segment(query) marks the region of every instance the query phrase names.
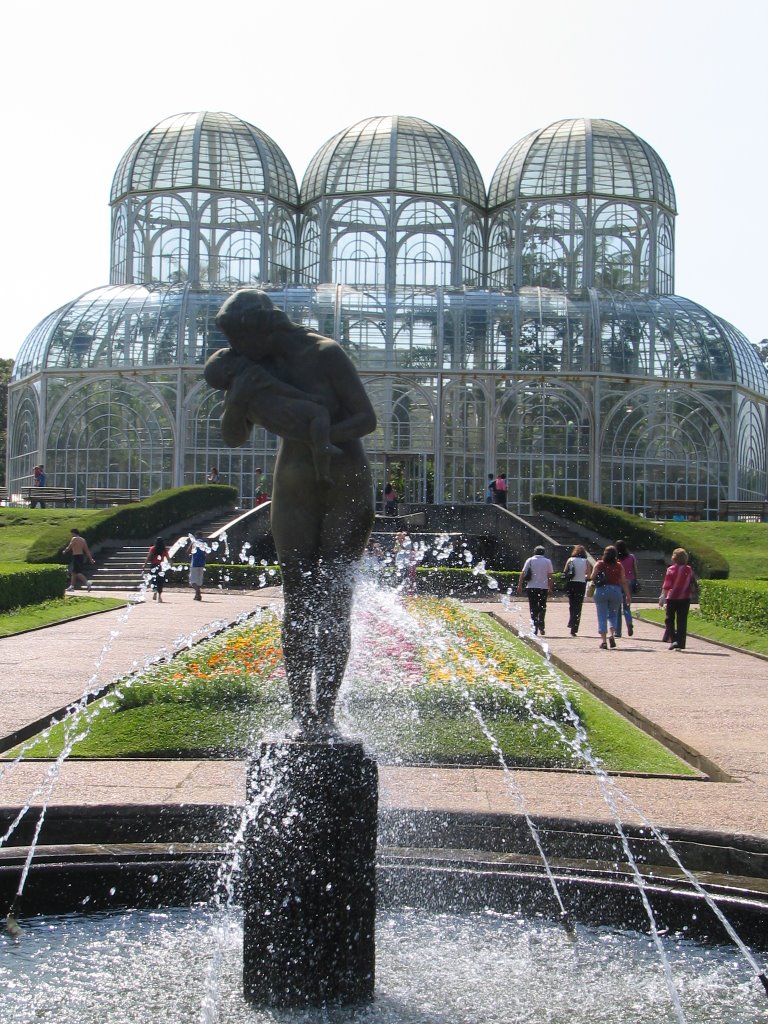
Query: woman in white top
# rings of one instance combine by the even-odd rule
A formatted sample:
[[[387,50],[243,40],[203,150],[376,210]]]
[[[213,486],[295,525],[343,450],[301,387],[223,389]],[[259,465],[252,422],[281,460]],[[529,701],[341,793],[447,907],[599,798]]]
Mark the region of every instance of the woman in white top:
[[[587,583],[588,565],[587,553],[583,546],[577,544],[573,549],[564,568],[564,574],[566,581],[566,588],[569,604],[569,617],[568,626],[571,636],[576,636],[578,632]]]
[[[545,635],[545,621],[547,598],[549,594],[553,592],[553,566],[551,560],[545,556],[545,547],[537,546],[534,550],[534,555],[526,560],[519,578],[518,587],[518,593],[522,593],[524,585],[528,599],[532,626],[535,635]]]

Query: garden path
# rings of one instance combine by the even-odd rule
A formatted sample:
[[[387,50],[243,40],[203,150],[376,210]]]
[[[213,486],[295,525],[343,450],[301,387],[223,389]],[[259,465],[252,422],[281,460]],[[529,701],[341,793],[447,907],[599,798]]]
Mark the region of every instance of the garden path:
[[[621,819],[630,823],[642,820],[634,806],[661,828],[693,828],[768,838],[768,662],[691,638],[686,653],[668,652],[658,626],[638,622],[634,637],[620,640],[616,651],[599,651],[592,607],[585,607],[581,636],[572,639],[566,629],[567,607],[559,601],[550,604],[545,642],[553,658],[570,673],[626,707],[651,730],[674,737],[690,756],[700,755],[705,765],[716,765],[725,781],[621,777],[612,793],[619,800]],[[0,737],[6,735],[78,698],[85,688],[116,677],[171,648],[189,634],[201,635],[236,617],[241,611],[279,602],[279,590],[242,594],[213,593],[205,602],[193,602],[188,592],[170,591],[162,607],[149,602],[134,607],[127,619],[124,612],[113,612],[0,641],[0,661],[5,669],[0,684]],[[63,805],[186,803],[240,804],[244,794],[244,766],[240,762],[166,761],[73,762],[65,764],[52,803]],[[521,804],[501,771],[495,769],[380,767],[382,807],[518,814]],[[593,776],[575,772],[515,771],[514,782],[531,816],[603,821],[612,820],[600,784]],[[47,768],[31,762],[0,773],[0,807],[21,807]],[[504,607],[497,601],[480,606],[505,620],[515,629],[524,628],[526,615],[521,602]],[[103,662],[95,673],[94,665],[104,650]]]

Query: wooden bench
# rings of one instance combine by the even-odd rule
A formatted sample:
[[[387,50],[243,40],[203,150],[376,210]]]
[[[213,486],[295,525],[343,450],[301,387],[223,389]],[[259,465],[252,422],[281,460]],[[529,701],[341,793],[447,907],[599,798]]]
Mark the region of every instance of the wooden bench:
[[[62,504],[67,506],[74,501],[74,492],[73,488],[66,487],[32,486],[22,487],[22,495],[23,499],[32,505],[41,504]]]
[[[651,519],[666,519],[677,515],[681,515],[688,519],[697,521],[701,519],[704,509],[704,502],[696,499],[656,499],[651,501],[648,514]]]
[[[722,500],[719,505],[719,520],[726,520],[730,518],[762,522],[768,520],[768,500]]]
[[[139,488],[87,488],[86,493],[87,501],[88,505],[107,505],[124,504],[136,502],[140,501]]]

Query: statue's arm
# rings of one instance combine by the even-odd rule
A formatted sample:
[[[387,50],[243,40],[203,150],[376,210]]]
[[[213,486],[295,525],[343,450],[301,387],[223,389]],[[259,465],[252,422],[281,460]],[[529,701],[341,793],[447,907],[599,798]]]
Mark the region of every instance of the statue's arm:
[[[376,427],[376,416],[372,405],[353,364],[341,347],[334,345],[325,350],[326,365],[328,376],[332,384],[342,410],[341,417],[331,424],[330,439],[332,443],[337,443],[357,439],[372,433]]]
[[[251,363],[243,375],[244,380],[254,393],[267,388],[275,395],[283,398],[308,401],[325,405],[323,398],[318,394],[301,389],[282,380],[257,363]]]

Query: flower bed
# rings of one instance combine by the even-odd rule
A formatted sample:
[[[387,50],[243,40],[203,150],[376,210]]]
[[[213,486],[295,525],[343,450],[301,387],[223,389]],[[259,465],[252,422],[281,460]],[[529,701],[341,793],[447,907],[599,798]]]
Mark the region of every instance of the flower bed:
[[[545,767],[581,767],[584,762],[574,739],[573,709],[579,714],[593,749],[609,770],[687,772],[681,762],[571,682],[565,680],[535,652],[484,615],[454,602],[416,597],[403,602],[397,594],[374,588],[354,613],[352,651],[338,706],[338,721],[345,735],[362,735],[369,750],[380,760],[397,763],[500,764]],[[265,734],[283,730],[290,720],[290,703],[280,643],[280,623],[274,612],[266,612],[120,684],[107,699],[90,707],[72,757],[244,757]],[[25,755],[29,757],[57,756],[63,746],[63,725],[52,727]]]

